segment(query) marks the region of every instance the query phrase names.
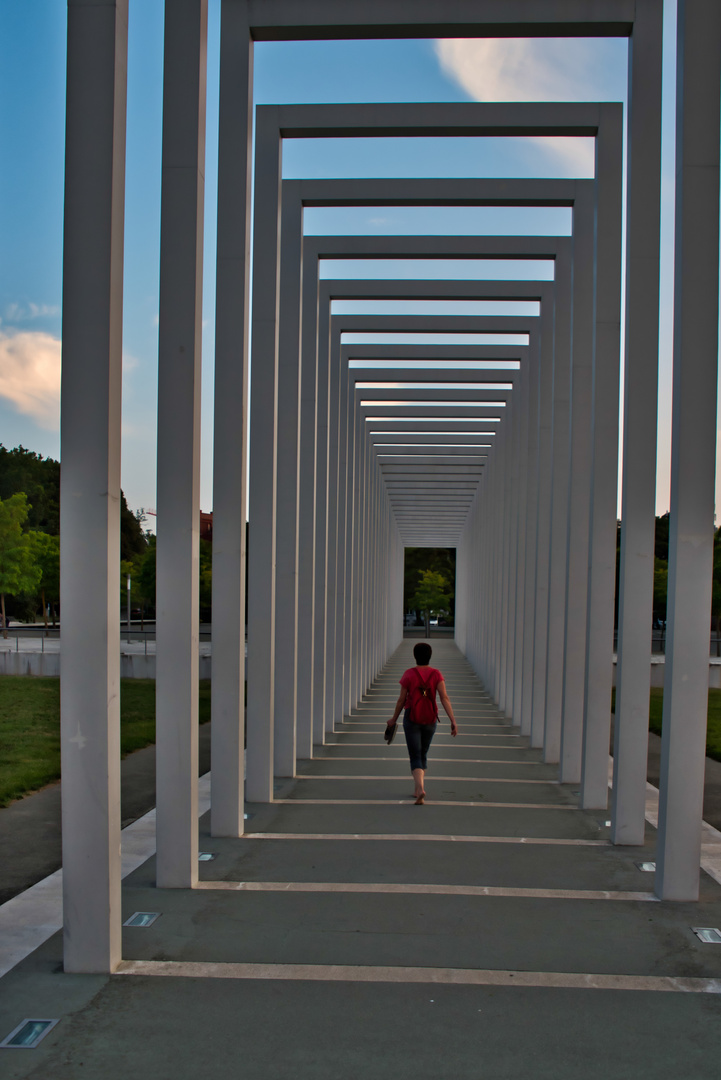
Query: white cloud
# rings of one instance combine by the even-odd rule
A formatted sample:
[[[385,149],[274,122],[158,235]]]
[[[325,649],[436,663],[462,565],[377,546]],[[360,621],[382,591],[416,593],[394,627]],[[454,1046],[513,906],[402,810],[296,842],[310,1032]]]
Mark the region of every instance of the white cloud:
[[[25,304],[14,302],[7,306],[5,313],[5,321],[11,323],[27,321],[33,320],[39,318],[55,317],[60,314],[60,305],[37,304],[32,302]]]
[[[48,430],[56,431],[59,427],[60,377],[61,363],[61,343],[59,339],[43,332],[29,332],[7,333],[0,332],[0,397],[10,401],[18,412],[31,417],[39,426]]]
[[[582,39],[443,39],[436,42],[436,50],[442,69],[472,97],[480,101],[520,101],[619,100],[625,97],[618,42],[601,42]],[[550,137],[539,137],[531,140],[584,174],[593,173],[593,150],[590,141]]]

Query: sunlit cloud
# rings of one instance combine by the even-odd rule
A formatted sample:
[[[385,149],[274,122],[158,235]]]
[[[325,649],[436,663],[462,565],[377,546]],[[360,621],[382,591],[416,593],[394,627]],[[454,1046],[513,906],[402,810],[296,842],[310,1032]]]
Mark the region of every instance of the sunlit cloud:
[[[59,430],[60,373],[61,367],[61,340],[44,332],[26,332],[6,333],[0,332],[0,397],[10,402],[19,413],[29,416],[42,428],[53,431]]]
[[[625,87],[621,85],[619,63],[622,59],[617,42],[566,39],[443,39],[436,42],[436,52],[444,72],[462,87],[470,96],[479,101],[519,101],[619,100],[625,97]],[[539,137],[531,140],[583,175],[593,175],[593,144],[591,140],[556,137]]]
[[[0,332],[0,398],[12,404],[16,411],[31,418],[42,428],[53,431],[59,430],[60,411],[61,363],[61,340],[47,333],[37,331],[17,332]],[[124,351],[122,364],[124,393],[130,391],[132,375],[139,367],[139,360]],[[124,433],[136,434],[132,426],[124,425]]]

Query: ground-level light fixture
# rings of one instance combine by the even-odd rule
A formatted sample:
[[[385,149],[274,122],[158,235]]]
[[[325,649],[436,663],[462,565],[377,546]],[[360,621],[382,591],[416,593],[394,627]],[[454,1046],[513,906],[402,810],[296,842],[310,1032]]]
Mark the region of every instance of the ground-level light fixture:
[[[161,913],[149,912],[135,912],[130,918],[123,923],[123,926],[145,928],[151,925],[159,918]]]
[[[721,931],[717,928],[711,928],[693,927],[692,929],[701,942],[712,944],[721,944]]]
[[[0,1042],[0,1048],[19,1049],[30,1049],[35,1048],[48,1032],[59,1023],[59,1019],[25,1019]]]

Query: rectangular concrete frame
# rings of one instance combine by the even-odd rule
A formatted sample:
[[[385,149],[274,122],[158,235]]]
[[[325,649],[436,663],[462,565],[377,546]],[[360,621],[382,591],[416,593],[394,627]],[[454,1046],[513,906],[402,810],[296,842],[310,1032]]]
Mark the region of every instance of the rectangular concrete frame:
[[[372,646],[372,618],[365,618],[365,629],[360,625],[358,635],[361,645],[359,663],[353,664],[353,648],[348,633],[353,615],[363,610],[365,604],[357,602],[349,583],[352,569],[358,561],[355,557],[351,558],[348,548],[349,522],[345,529],[345,572],[346,586],[341,595],[352,597],[349,612],[347,604],[342,624],[347,624],[344,628],[345,645],[344,662],[337,666],[336,689],[344,671],[351,670],[351,677],[355,666],[356,686],[347,688],[351,702],[356,701],[367,687],[372,666],[368,659]],[[403,476],[416,483],[443,479],[446,487],[450,481],[465,478],[471,481],[480,475],[477,467],[469,463],[473,458],[465,458],[454,465],[439,466],[433,457],[423,457],[421,452],[418,459],[410,465],[403,458],[391,457],[383,464],[378,463],[375,473],[396,486],[403,483]],[[525,354],[535,351],[527,346],[487,346],[481,347],[455,346],[421,346],[425,357],[435,352],[440,358],[437,373],[446,383],[461,382],[468,378],[468,372],[444,370],[443,365],[451,362],[455,356],[473,353],[489,359],[494,355],[509,358],[524,358],[521,371],[501,373],[502,382],[525,386],[528,381],[529,365]],[[364,443],[361,450],[361,461],[369,460],[370,441],[366,435],[365,414],[374,411],[374,404],[367,405],[383,391],[353,389],[350,382],[356,382],[364,373],[361,367],[349,372],[348,396],[350,405],[355,397],[354,423],[349,435],[349,462],[352,455],[351,447],[357,451],[358,445]],[[390,352],[396,354],[410,354],[411,347],[395,346],[389,350],[383,346],[370,347],[347,344],[341,347],[343,369],[355,353],[386,355]],[[444,392],[429,391],[425,393],[415,391],[407,406],[416,410],[418,399],[431,397],[440,401],[457,396],[452,389]],[[455,536],[461,520],[467,511],[459,507],[459,522],[446,537],[435,537],[435,544],[455,546]],[[508,394],[500,390],[493,392],[480,390],[472,396],[488,400],[505,397],[508,405]],[[408,377],[408,372],[390,370],[386,374],[389,379]],[[345,489],[357,494],[355,483],[351,483],[350,477]],[[420,541],[428,543],[434,540],[425,531]],[[488,372],[478,374],[479,381],[489,379]],[[343,713],[343,702],[336,705],[336,713]],[[428,372],[423,372],[424,379],[431,377]],[[404,401],[402,390],[397,396]],[[336,637],[340,631],[336,621]],[[445,410],[434,408],[435,413]],[[361,398],[365,400],[365,405],[361,405]],[[537,330],[533,333],[537,340]],[[408,490],[413,491],[413,485]]]
[[[503,410],[505,424],[509,423],[508,414],[516,415],[519,395],[523,395],[528,385],[530,356],[537,357],[539,350],[539,324],[541,320],[538,316],[509,318],[510,325],[503,323],[502,317],[479,316],[483,330],[489,330],[487,319],[509,330],[517,330],[527,326],[531,334],[531,346],[483,346],[392,346],[342,345],[341,350],[341,364],[344,369],[354,355],[366,357],[381,356],[391,357],[415,354],[421,354],[425,358],[434,354],[438,357],[439,368],[434,372],[424,371],[420,377],[424,379],[432,378],[435,373],[447,383],[464,382],[470,377],[467,371],[443,370],[443,364],[472,354],[479,359],[522,359],[522,368],[516,372],[510,371],[496,372],[495,379],[513,385],[516,391],[510,401],[508,394],[501,391],[491,392],[484,390],[472,395],[491,401],[505,398],[507,407],[513,402],[513,408]],[[473,466],[467,466],[467,462],[457,462],[455,467],[435,464],[432,459],[423,459],[421,454],[421,459],[411,464],[400,458],[390,458],[382,464],[378,463],[380,475],[399,486],[405,475],[412,486],[408,487],[409,497],[413,491],[413,482],[426,482],[435,479],[447,482],[460,474],[455,469],[462,468],[469,475]],[[406,545],[456,546],[467,508],[459,517],[458,523],[443,535],[429,535],[426,528],[419,535],[417,526],[414,537],[405,537]],[[441,401],[458,396],[450,389],[446,392],[430,391],[426,393],[415,391],[410,405],[425,398],[433,397]],[[355,693],[349,697],[349,705],[355,704],[370,682],[369,670],[366,664]],[[355,413],[357,426],[359,421],[362,429],[358,433],[362,439],[365,434],[364,413],[373,410],[360,406],[360,392],[356,390]],[[366,374],[361,367],[349,371],[349,397],[352,391],[351,384]],[[343,670],[352,667],[347,646],[343,664],[337,665],[336,686]],[[382,373],[390,380],[409,378],[408,371],[392,370]],[[494,375],[485,371],[478,373],[477,380],[483,383]],[[353,562],[348,555],[346,538],[346,581]],[[377,392],[370,390],[363,390],[362,397],[372,401]],[[357,317],[333,316],[333,318],[348,318],[351,326],[356,326]],[[505,639],[500,643],[501,653],[504,657],[508,644]],[[483,456],[489,460],[496,456],[497,442],[493,451]],[[344,622],[354,613],[346,610]],[[340,708],[336,704],[336,713],[342,712],[342,703]],[[533,366],[537,373],[537,359]],[[394,396],[404,397],[402,392]],[[348,525],[344,535],[348,537]],[[444,436],[447,443],[450,436]],[[336,621],[336,635],[339,626]]]
[[[518,246],[518,238],[508,238],[502,252],[498,244],[492,246],[492,239],[486,238],[487,242],[481,249],[483,255],[500,255],[507,257],[510,252],[520,257],[529,254],[529,240],[523,241]],[[539,257],[554,258],[558,245],[568,241],[549,240],[549,238],[533,238],[533,257]],[[407,243],[407,238],[397,238],[397,243],[391,246],[391,250],[397,254],[421,254],[428,251],[424,240],[422,248],[417,245],[410,248]],[[376,238],[363,238],[363,244],[356,239],[355,248],[359,251],[365,250],[366,254],[378,254],[376,249],[381,242]],[[313,281],[312,264],[307,261],[303,274],[303,282]],[[328,238],[326,242],[326,254],[337,254],[337,248],[333,245],[336,238]],[[348,247],[351,239],[341,241],[339,249],[354,249]],[[452,251],[456,253],[461,252],[463,248],[462,242],[453,245]],[[317,245],[314,238],[307,238],[305,246],[312,244],[313,250]],[[576,320],[576,334],[580,334],[582,327],[581,322]],[[434,252],[438,253],[442,250],[438,245],[438,238],[435,238]],[[540,727],[540,739],[543,740],[543,723]],[[544,623],[542,619],[539,628],[539,634]],[[309,307],[313,308],[315,303],[311,302]],[[545,677],[545,665],[542,673]],[[372,240],[371,245],[367,242]],[[476,251],[478,252],[477,240]]]
[[[412,9],[374,0],[342,7],[322,0],[301,7],[286,0],[265,0],[244,6],[224,0],[222,30],[217,339],[218,349],[216,386],[244,385],[245,364],[234,382],[229,370],[238,360],[236,303],[248,294],[248,247],[249,151],[251,126],[250,37],[269,39],[324,36],[380,36],[546,33],[633,34],[631,156],[634,171],[628,193],[633,211],[629,226],[636,237],[636,207],[652,206],[646,217],[657,231],[653,207],[658,201],[659,170],[655,136],[659,120],[660,49],[653,47],[658,36],[660,5],[650,0],[613,0],[591,8],[582,0],[558,6],[553,0],[530,7],[522,0],[479,0],[470,23],[468,9],[459,17],[439,0],[418,0]],[[67,910],[81,889],[87,892],[95,916],[78,925],[76,958],[67,960],[75,971],[113,970],[117,961],[111,950],[95,955],[109,916],[107,899],[89,887],[85,871],[80,882],[68,887]],[[650,354],[652,361],[644,386],[646,402],[655,379],[655,355],[643,345],[643,334],[653,336],[656,323],[643,303],[635,308],[635,296],[648,276],[649,265],[632,262],[639,247],[650,258],[648,245],[630,245],[627,282],[632,329],[627,331],[627,352],[637,373]],[[85,95],[73,96],[77,46],[85,38],[97,52],[97,6],[71,0],[69,26],[68,131],[82,110],[81,102],[100,103],[99,68],[92,73],[92,85]],[[73,246],[76,236],[72,217],[66,219],[65,297],[73,296],[88,268],[100,281],[112,259],[115,282],[122,267],[122,249],[93,252]],[[124,1],[104,5],[109,24],[117,28],[104,69],[113,88],[124,83],[126,41]],[[228,482],[228,472],[216,483],[217,509],[223,529],[237,507],[243,472],[238,464],[236,485]],[[82,692],[87,653],[68,648],[63,670],[68,697]],[[66,192],[79,192],[90,135],[78,134],[80,157],[66,156]],[[113,111],[101,122],[117,141],[114,169],[120,176],[124,157],[124,111]],[[113,831],[93,849],[95,866],[117,861]],[[102,740],[112,725],[111,712],[104,706],[88,722]],[[80,456],[90,461],[97,454],[99,443],[94,431],[87,429]],[[99,440],[109,437],[111,456],[117,457],[120,429],[109,420]],[[109,355],[119,355],[121,327],[116,319],[107,338]],[[100,639],[109,640],[114,632],[114,607],[109,599]],[[71,754],[72,716],[64,712],[63,753]],[[106,192],[112,188],[115,206],[122,202],[122,185],[94,176]],[[78,785],[73,804],[79,820],[92,820],[84,811],[82,785]],[[86,827],[72,837],[73,845],[84,850],[92,843]],[[66,483],[78,491],[78,479],[66,454]],[[72,586],[71,563],[67,557],[62,570],[68,596]],[[75,502],[76,521],[86,520],[88,507]],[[248,319],[247,302],[240,315],[242,343]],[[634,331],[641,350],[628,349],[629,335]],[[109,483],[109,499],[118,498],[119,484]],[[73,515],[65,520],[64,535],[71,537]],[[66,618],[68,641],[72,635],[72,621]],[[102,676],[92,686],[102,694]],[[92,585],[103,588],[100,573]],[[69,302],[64,308],[64,317],[70,318]],[[217,392],[219,409],[225,399]]]
[[[518,238],[507,238],[501,243],[491,238],[422,238],[409,244],[407,238],[384,238],[383,250],[386,254],[429,255],[452,257],[465,252],[467,256],[500,254],[504,257],[522,256],[533,249],[533,257],[554,258],[559,246],[569,248],[570,240],[566,238],[534,238],[535,244],[526,240],[519,242]],[[317,257],[324,252],[328,254],[363,252],[364,247],[368,249],[368,238],[327,238],[321,242],[324,247],[320,248],[318,238],[308,237],[305,242],[303,280],[307,282],[317,279]],[[318,307],[313,292],[309,297],[306,288],[303,300],[308,310],[308,318],[304,317],[304,337],[309,327],[313,330],[313,311]],[[552,369],[552,361],[548,363],[549,377],[546,386],[546,394],[550,395],[550,373]],[[327,305],[324,301],[320,309],[321,315],[327,319]],[[327,340],[328,330],[321,330],[319,336],[321,340]],[[488,282],[484,287],[487,291],[493,288],[493,282]],[[323,394],[322,383],[318,383],[319,394]],[[321,598],[325,583],[321,582]],[[312,348],[317,349],[314,338]]]
[[[282,137],[310,137],[319,135],[416,134],[585,134],[597,137],[597,184],[602,193],[615,182],[618,189],[616,196],[620,210],[620,111],[617,105],[484,105],[472,104],[419,106],[411,105],[373,106],[265,106],[259,109],[255,149],[256,184],[254,270],[253,355],[266,357],[254,366],[252,404],[253,426],[261,436],[251,444],[250,481],[250,508],[258,562],[250,571],[248,663],[256,676],[248,685],[248,727],[264,725],[274,714],[276,629],[275,625],[276,489],[277,447],[275,437],[279,331],[276,322],[280,292],[278,257],[284,242],[279,234]],[[263,776],[258,789],[249,790],[249,798],[271,797],[273,764],[269,752],[252,767],[254,776]],[[598,370],[611,382],[614,370],[613,362],[604,362]],[[615,232],[599,229],[599,249]],[[601,560],[591,556],[591,567],[597,571]],[[592,667],[598,664],[595,651],[591,653]],[[612,321],[604,311],[601,322]],[[609,701],[611,681],[607,678]]]
[[[422,346],[341,344],[340,339],[343,330],[362,331],[366,324],[381,329],[396,326],[409,332],[424,330],[447,331],[446,319],[450,319],[454,332],[467,332],[475,328],[480,332],[523,331],[538,336],[540,317],[466,316],[428,316],[424,317],[331,315],[331,371],[340,371],[340,441],[349,440],[355,418],[363,413],[352,387],[362,376],[362,371],[348,369],[349,360],[355,356],[393,358],[414,355],[439,358],[440,373],[446,382],[485,381],[494,377],[487,372],[443,371],[443,360],[470,356],[480,359],[524,359],[521,372],[507,371],[496,375],[496,380],[517,385],[522,374],[526,379],[528,346],[511,345],[459,346],[450,345]],[[372,667],[365,663],[354,694],[343,693],[344,671],[352,672],[351,658],[344,644],[347,630],[346,623],[353,613],[342,602],[350,593],[343,586],[343,579],[347,584],[353,562],[349,559],[348,542],[350,527],[348,520],[349,496],[355,489],[340,472],[337,503],[340,509],[337,562],[339,583],[335,590],[336,608],[332,637],[344,649],[339,660],[337,645],[334,669],[335,690],[332,720],[334,716],[342,717],[346,707],[353,707],[373,679]],[[420,479],[438,473],[440,467],[429,461],[420,460],[408,468]],[[439,401],[454,396],[453,391],[416,390],[412,402],[437,397]],[[480,396],[487,400],[510,401],[507,391],[481,391]],[[394,475],[399,476],[398,462],[390,461],[377,467],[381,477],[393,468]],[[365,612],[366,635],[370,635],[373,609],[361,605],[358,612]],[[383,372],[383,377],[391,380],[409,378],[409,372]],[[367,389],[362,395],[371,400],[380,394]],[[368,446],[364,440],[356,444],[364,454]],[[424,372],[419,378],[430,379],[434,373]],[[351,467],[351,450],[348,446],[348,472]],[[450,541],[439,546],[455,546],[455,541]],[[403,398],[402,391],[393,395]]]
[[[310,276],[310,274],[308,274],[306,275],[306,279],[307,281]]]
[[[390,289],[394,298],[405,296],[419,298],[464,297],[468,299],[523,297],[541,300],[541,323],[553,315],[553,295],[559,284],[551,282],[526,283],[522,282],[427,281],[384,281],[380,283],[361,279],[342,281],[323,280],[319,281],[320,293],[320,308],[325,311],[331,299],[345,297],[362,298],[377,297]],[[311,535],[305,548],[301,534],[300,556],[301,582],[307,577],[309,583],[307,600],[310,605],[313,599],[313,536]],[[436,353],[435,349],[423,346],[404,349],[400,346],[394,346],[394,355],[402,356],[405,351],[408,356],[420,357]],[[307,398],[315,400],[315,365],[306,361],[303,368],[304,384],[308,378],[309,369],[313,381]],[[455,346],[447,351],[454,356],[466,355],[474,358],[479,354],[476,348],[466,350]],[[304,307],[309,310],[319,305],[313,302],[313,295],[306,290],[303,299]],[[303,687],[307,694],[308,712],[312,712],[312,668],[310,684]],[[304,334],[314,338],[314,334],[309,332],[309,324],[314,321],[311,316],[303,319]],[[365,346],[362,351],[364,355],[388,351]],[[532,520],[535,529],[535,516],[529,513],[529,530]],[[322,740],[323,732],[321,723],[317,740]],[[314,425],[313,413],[305,426]],[[555,339],[560,342],[561,331],[559,326]],[[301,685],[299,680],[299,699],[303,701]],[[536,374],[535,391],[538,396],[538,383]],[[356,697],[362,691],[356,686]],[[312,638],[309,652],[312,659]],[[313,350],[318,351],[313,339]],[[306,355],[312,350],[308,346]]]
[[[374,0],[344,3],[342,10],[331,0],[320,0],[301,9],[289,0],[248,0],[244,9],[226,2],[223,9],[223,32],[231,38],[235,51],[233,69],[248,70],[253,40],[352,38],[526,36],[629,36],[629,122],[626,305],[626,411],[635,421],[625,427],[626,460],[635,462],[623,482],[625,532],[634,538],[622,552],[621,591],[630,595],[624,613],[636,645],[633,660],[649,655],[653,548],[653,493],[655,486],[655,445],[658,325],[658,260],[659,246],[662,5],[655,0],[614,0],[592,5],[580,0],[560,4],[553,0],[528,5],[527,0],[477,0],[473,7],[451,8],[441,0],[420,0],[411,7]],[[643,706],[647,688],[641,662],[627,665],[625,698],[619,686],[621,701],[628,701],[627,714],[618,716],[637,751],[640,740],[636,706]],[[618,818],[638,820],[637,804],[626,813],[626,801],[617,801]],[[229,93],[235,96],[238,86],[233,80]],[[619,824],[618,839],[622,837],[623,825]],[[239,171],[236,180],[245,182]]]
[[[523,36],[629,36],[629,117],[626,306],[626,414],[635,420],[625,428],[625,461],[634,460],[634,469],[624,476],[624,535],[633,534],[633,542],[622,550],[621,591],[629,596],[625,619],[633,620],[634,658],[650,651],[650,619],[652,584],[657,364],[662,7],[658,0],[614,0],[590,6],[585,0],[547,0],[529,5],[527,0],[482,0],[458,10],[439,0],[419,0],[411,6],[377,0],[350,0],[340,8],[334,0],[319,0],[302,8],[288,0],[248,0],[245,6],[225,0],[222,15],[221,103],[228,101],[228,119],[221,132],[221,142],[233,142],[235,153],[227,156],[222,184],[228,192],[249,192],[248,169],[251,121],[239,124],[230,111],[240,105],[240,121],[248,117],[253,90],[248,88],[253,40],[352,38]],[[623,726],[636,750],[640,743],[637,705],[643,706],[647,688],[644,678],[627,674],[625,698],[619,686],[620,707],[629,702]],[[229,274],[235,288],[227,290],[223,314],[229,323],[235,319],[229,297],[247,296],[247,258],[245,267],[236,262]],[[240,229],[229,198],[227,208],[219,206],[219,223],[236,226],[230,242],[238,253],[247,245],[249,221]],[[616,805],[619,840],[628,817],[638,822],[638,804],[628,807],[625,799]],[[642,662],[626,667],[641,672]],[[637,773],[639,755],[634,753]]]
[[[579,738],[567,740],[565,751],[565,761],[573,763],[573,770],[580,772],[580,761],[576,765],[576,761],[580,756],[580,724],[579,727]],[[576,559],[576,576],[579,577],[583,574],[586,561],[585,549],[587,532],[587,525],[586,527],[585,534],[580,540],[576,539],[576,546],[581,552],[580,559]],[[590,756],[598,763],[594,773],[597,778],[603,773],[603,782],[605,785],[605,772],[600,764],[600,752]],[[579,641],[582,643],[585,639],[586,627],[584,624],[581,628],[581,633],[575,636],[571,639],[575,645]],[[580,679],[576,678],[572,685],[579,688],[581,693],[583,693],[583,669],[581,669],[581,675]],[[583,469],[582,482],[583,486],[582,491],[587,485],[587,471],[588,465],[587,458],[584,462],[585,468]],[[585,625],[585,606],[579,603],[575,606],[580,609],[582,621]],[[578,586],[570,591],[569,595],[575,598],[580,597],[580,590]],[[589,615],[589,625],[598,625],[598,620],[592,620]],[[576,463],[580,461],[581,455],[577,452],[575,457]],[[578,708],[571,710],[573,714],[580,710],[580,701]],[[553,752],[554,757],[559,753],[556,748]],[[585,426],[576,430],[585,432]],[[577,663],[582,664],[584,659],[578,659]],[[612,514],[615,521],[615,509]],[[609,438],[609,443],[612,444],[613,440]],[[602,740],[598,738],[598,746]],[[575,486],[580,486],[578,481]],[[614,533],[614,545],[615,543],[615,531]],[[586,768],[586,775],[589,773]],[[578,779],[576,777],[568,777]],[[605,794],[605,786],[603,789]]]
[[[374,648],[372,629],[374,607],[369,607],[365,618],[360,618],[364,604],[346,600],[345,611],[342,601],[353,595],[353,569],[357,570],[356,579],[363,574],[363,515],[360,513],[360,529],[350,529],[355,499],[359,497],[358,484],[353,479],[354,469],[365,467],[366,484],[369,471],[374,481],[380,481],[385,467],[373,467],[370,444],[358,428],[362,421],[362,414],[353,385],[360,375],[356,369],[348,380],[346,397],[348,417],[352,422],[346,425],[348,480],[341,469],[339,488],[339,504],[345,502],[346,512],[341,519],[338,542],[338,569],[339,585],[336,591],[338,602],[336,610],[335,637],[343,640],[343,659],[339,663],[336,649],[335,701],[334,712],[341,717],[344,711],[343,682],[353,705],[367,688],[369,671],[373,665],[370,659]],[[360,637],[361,647],[353,658],[349,632],[354,614],[357,629],[356,642]],[[347,356],[352,354],[356,346],[342,346],[342,366],[347,366]],[[466,374],[443,372],[442,363],[439,373],[446,381]],[[414,468],[416,476],[424,475],[424,460],[419,460]],[[505,351],[487,347],[482,352],[487,355]],[[528,350],[514,347],[506,351],[518,355]],[[364,397],[374,398],[375,391],[363,391]],[[353,559],[350,553],[351,543],[357,549]],[[355,680],[355,688],[349,687],[349,676]],[[428,474],[432,474],[433,466],[428,462]],[[366,580],[365,593],[372,582]]]
[[[518,282],[428,281],[410,282],[404,281],[382,282],[386,289],[392,284],[392,295],[435,296],[462,296],[480,298],[516,297],[524,293],[542,301],[540,324],[550,317],[556,319],[556,330],[544,335],[547,342],[555,341],[557,349],[563,349],[561,342],[568,318],[558,321],[558,305],[553,306],[554,293],[559,289],[564,273],[560,268],[565,267],[567,260],[561,257],[556,260],[556,282]],[[380,285],[360,279],[346,282],[320,281],[321,308],[324,312],[330,299],[345,296],[378,295]],[[431,356],[437,350],[424,346],[394,346],[394,355],[422,357]],[[464,356],[471,358],[477,355],[477,349],[456,346],[447,351],[457,357]],[[530,509],[527,518],[527,530],[531,537],[535,536],[536,512]],[[529,428],[529,444],[532,454],[535,450],[532,440],[538,438],[537,429]],[[538,381],[537,374],[534,383],[537,415]],[[312,298],[304,295],[304,304],[312,308]],[[364,356],[374,352],[373,348],[363,347]],[[535,499],[535,478],[529,494]],[[565,301],[559,305],[569,311],[569,302]],[[568,240],[561,243],[562,250],[568,248]],[[529,602],[533,603],[533,594],[529,589]],[[566,277],[570,277],[570,265],[565,272]],[[532,628],[532,617],[526,621]],[[531,631],[529,641],[531,645],[533,636]],[[523,619],[518,624],[522,630]],[[311,276],[309,270],[306,280]]]
[[[511,238],[502,244],[490,238],[474,239],[469,246],[468,239],[462,242],[457,241],[449,247],[447,242],[438,238],[431,238],[428,243],[421,241],[422,247],[414,244],[412,252],[404,242],[404,238],[387,238],[383,243],[383,251],[388,254],[404,252],[417,255],[432,252],[436,254],[451,251],[457,254],[463,252],[490,255],[502,254],[506,258],[509,252],[508,243],[516,255],[521,255],[529,250],[528,242],[524,242],[525,246],[518,246],[516,238]],[[308,252],[315,252],[317,238],[310,237],[305,240],[305,267],[302,279],[307,282],[317,279],[318,269],[313,269],[314,255],[308,260]],[[568,248],[571,241],[564,238],[559,241],[551,241],[545,239],[540,250],[543,256],[553,258],[557,252],[557,245]],[[317,305],[313,292],[306,301],[307,287],[304,291],[304,301],[311,313],[308,318],[312,321],[313,317],[312,312]],[[350,237],[347,242],[341,240],[341,245],[345,251],[360,250],[357,237],[355,246]],[[552,368],[552,358],[548,364],[549,380],[546,391],[550,395],[550,383]],[[493,282],[487,282],[484,287],[488,295],[492,295]],[[321,304],[321,316],[326,312],[327,303],[324,298]],[[334,254],[337,250],[337,238],[329,238],[325,243],[336,244]],[[321,296],[325,297],[325,282],[321,281],[319,285],[321,290]],[[327,331],[323,330],[321,334],[322,339],[327,339]],[[304,316],[304,329],[310,324]],[[319,394],[324,392],[319,382]],[[343,246],[347,243],[352,244],[350,248]],[[537,289],[539,286],[537,282],[533,287]],[[391,283],[387,282],[386,287],[391,287]]]

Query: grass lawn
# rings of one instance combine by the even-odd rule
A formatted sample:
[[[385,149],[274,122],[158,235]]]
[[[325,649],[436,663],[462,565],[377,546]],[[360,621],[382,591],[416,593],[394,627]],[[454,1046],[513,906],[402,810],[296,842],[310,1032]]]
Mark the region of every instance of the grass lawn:
[[[721,762],[721,689],[709,689],[708,696],[707,731],[706,754],[710,757]],[[663,689],[655,687],[650,689],[649,714],[649,729],[657,735],[662,735]],[[615,689],[612,698],[612,710],[615,710]]]
[[[0,807],[6,806],[13,800],[60,779],[60,686],[58,678],[34,678],[22,676],[0,676]],[[155,681],[148,679],[121,679],[121,756],[155,742]],[[200,724],[210,721],[210,680],[201,680],[199,688]]]

